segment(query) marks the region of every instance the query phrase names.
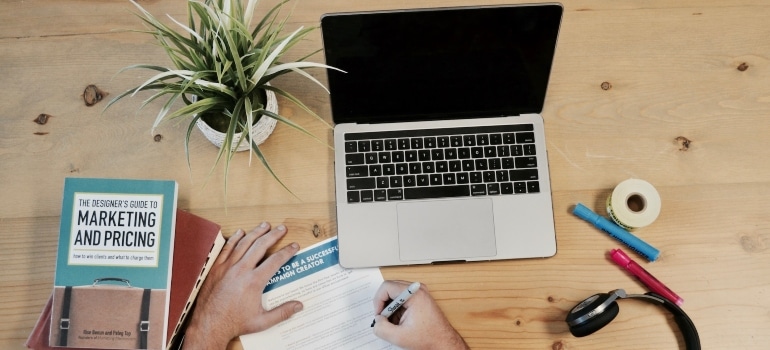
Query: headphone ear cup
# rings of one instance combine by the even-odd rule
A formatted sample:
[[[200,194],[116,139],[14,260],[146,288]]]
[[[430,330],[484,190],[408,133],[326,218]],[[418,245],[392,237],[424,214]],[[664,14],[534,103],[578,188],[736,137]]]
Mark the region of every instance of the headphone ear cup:
[[[570,327],[570,332],[576,337],[583,337],[592,334],[605,326],[613,320],[619,314],[619,307],[617,303],[613,301],[604,311],[581,323]]]

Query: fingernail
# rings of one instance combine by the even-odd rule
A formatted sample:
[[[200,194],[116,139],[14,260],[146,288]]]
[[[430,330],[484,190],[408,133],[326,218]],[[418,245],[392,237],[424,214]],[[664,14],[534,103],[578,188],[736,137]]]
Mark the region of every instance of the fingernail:
[[[294,307],[294,311],[297,312],[301,311],[303,308],[303,304],[299,303],[296,303]]]
[[[258,226],[261,228],[265,228],[269,225],[268,224],[267,222],[263,222]]]
[[[299,247],[298,243],[294,242],[295,243],[291,243],[290,245],[292,249],[297,250],[299,249]]]
[[[279,231],[285,231],[286,229],[287,228],[283,225],[279,225],[276,229]]]

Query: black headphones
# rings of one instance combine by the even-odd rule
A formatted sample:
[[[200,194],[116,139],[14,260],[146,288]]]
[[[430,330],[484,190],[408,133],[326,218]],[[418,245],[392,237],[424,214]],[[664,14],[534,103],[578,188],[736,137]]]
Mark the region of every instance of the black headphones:
[[[681,308],[672,302],[657,294],[651,292],[644,294],[633,294],[627,295],[623,289],[619,289],[606,293],[596,294],[586,299],[571,309],[566,318],[570,331],[575,337],[581,337],[589,335],[599,330],[613,320],[619,312],[619,307],[615,300],[629,298],[639,299],[661,305],[671,312],[683,336],[687,350],[700,350],[700,340],[694,324]]]

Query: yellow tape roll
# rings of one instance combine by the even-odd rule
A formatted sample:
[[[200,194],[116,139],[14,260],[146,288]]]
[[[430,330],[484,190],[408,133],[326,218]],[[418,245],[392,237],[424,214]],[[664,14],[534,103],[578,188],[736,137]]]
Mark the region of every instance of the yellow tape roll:
[[[628,230],[644,227],[654,222],[660,213],[661,205],[661,199],[656,189],[649,183],[643,180],[637,179],[628,179],[616,186],[612,193],[607,199],[607,213],[614,222]]]

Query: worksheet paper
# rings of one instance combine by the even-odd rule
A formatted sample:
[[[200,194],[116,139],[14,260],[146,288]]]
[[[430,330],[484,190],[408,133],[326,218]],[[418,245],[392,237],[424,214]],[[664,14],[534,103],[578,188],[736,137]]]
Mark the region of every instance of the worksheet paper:
[[[287,320],[265,331],[241,336],[240,340],[245,350],[268,349],[399,349],[375,336],[371,327],[374,314],[373,307],[373,296],[383,280],[379,268],[357,269],[345,269],[340,266],[338,260],[338,247],[336,237],[321,242],[299,252],[280,269],[271,279],[263,293],[263,304],[267,310],[290,300],[298,300],[303,303],[304,309]]]

